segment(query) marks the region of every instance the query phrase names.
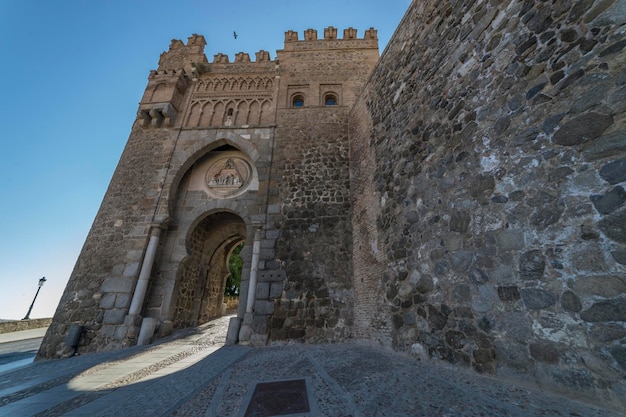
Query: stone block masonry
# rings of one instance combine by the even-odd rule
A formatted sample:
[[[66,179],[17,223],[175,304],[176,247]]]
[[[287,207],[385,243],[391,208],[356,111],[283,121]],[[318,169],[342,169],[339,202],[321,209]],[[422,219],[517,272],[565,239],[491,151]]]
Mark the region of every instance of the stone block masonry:
[[[211,63],[204,54],[205,38],[194,34],[185,43],[175,39],[160,57],[157,69],[150,72],[131,135],[38,356],[61,357],[69,353],[63,342],[70,327],[77,324],[84,328],[78,353],[117,349],[168,335],[173,329],[196,326],[223,314],[224,288],[228,274],[228,259],[234,248],[242,244],[243,271],[238,315],[229,334],[239,334],[239,342],[257,345],[284,339],[315,341],[343,340],[351,336],[353,298],[351,288],[351,237],[347,113],[379,58],[376,31],[369,28],[361,39],[354,28],[345,29],[343,39],[337,38],[336,29],[328,27],[319,41],[315,30],[307,30],[301,42],[294,31],[286,32],[284,48],[272,62],[267,51],[258,52],[254,63],[246,53],[239,53],[231,63],[226,55],[217,53]]]
[[[622,1],[499,2],[477,1],[445,2],[417,1],[412,4],[350,115],[350,149],[356,334],[369,335],[399,350],[432,357],[504,377],[530,378],[545,387],[585,398],[601,399],[622,408],[626,403],[626,270],[625,266],[626,96],[625,9]]]
[[[78,353],[117,349],[135,344],[144,318],[157,326],[153,337],[163,337],[176,328],[198,325],[222,314],[229,254],[242,243],[243,272],[237,317],[228,333],[251,345],[289,341],[316,342],[367,339],[425,359],[433,358],[506,379],[529,380],[546,389],[626,410],[626,7],[623,0],[507,1],[470,0],[451,2],[413,1],[380,60],[374,28],[358,39],[355,29],[346,29],[342,40],[331,26],[319,40],[315,29],[306,30],[302,41],[294,31],[286,32],[284,47],[272,62],[267,51],[257,52],[255,62],[242,52],[233,61],[219,52],[210,63],[204,53],[205,39],[198,34],[172,43],[150,75],[130,137],[38,356],[58,357],[68,353],[62,342],[73,323],[85,326]]]

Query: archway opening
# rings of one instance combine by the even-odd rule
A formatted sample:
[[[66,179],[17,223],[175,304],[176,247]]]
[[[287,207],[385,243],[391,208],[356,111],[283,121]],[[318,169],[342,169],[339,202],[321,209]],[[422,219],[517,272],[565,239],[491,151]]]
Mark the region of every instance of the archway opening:
[[[242,243],[235,247],[229,257],[228,262],[229,274],[227,279],[224,296],[239,296],[240,292],[241,284],[241,280],[243,268],[243,261],[240,255],[242,249],[244,245]]]
[[[175,328],[182,328],[200,325],[234,310],[231,299],[225,299],[227,282],[230,275],[229,261],[236,249],[243,245],[246,235],[246,224],[240,217],[233,213],[224,211],[211,214],[200,221],[189,236],[188,243],[189,256],[184,259],[180,266],[178,274],[178,291],[173,323]]]
[[[243,260],[241,256],[241,251],[244,247],[244,243],[240,243],[239,245],[235,246],[228,257],[228,269],[229,273],[226,280],[226,284],[224,290],[224,298],[223,305],[225,314],[236,314],[239,304],[239,299],[241,291],[241,283],[243,271]]]

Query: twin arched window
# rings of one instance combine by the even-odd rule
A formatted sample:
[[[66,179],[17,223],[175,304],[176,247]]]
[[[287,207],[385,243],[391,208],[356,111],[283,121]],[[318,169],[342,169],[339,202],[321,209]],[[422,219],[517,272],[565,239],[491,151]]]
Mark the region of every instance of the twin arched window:
[[[333,93],[326,93],[323,97],[323,102],[325,106],[333,106],[338,105],[337,95]],[[305,103],[304,94],[295,94],[292,99],[292,107],[303,107]]]

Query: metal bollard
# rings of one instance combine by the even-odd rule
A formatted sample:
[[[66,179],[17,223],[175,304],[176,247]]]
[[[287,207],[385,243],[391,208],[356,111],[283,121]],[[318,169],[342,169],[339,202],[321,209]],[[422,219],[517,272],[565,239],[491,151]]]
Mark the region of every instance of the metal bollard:
[[[72,348],[72,352],[71,356],[75,356],[81,338],[84,331],[84,326],[76,324],[71,325],[65,342],[66,346]]]

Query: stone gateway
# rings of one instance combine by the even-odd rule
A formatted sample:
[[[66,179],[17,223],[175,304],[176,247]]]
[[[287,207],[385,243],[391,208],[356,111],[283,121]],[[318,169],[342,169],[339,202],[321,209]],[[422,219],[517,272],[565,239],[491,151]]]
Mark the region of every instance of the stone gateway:
[[[435,358],[504,378],[529,379],[547,389],[626,409],[626,210],[626,2],[619,0],[538,2],[438,1],[414,1],[380,58],[375,28],[358,35],[356,29],[326,28],[319,38],[316,30],[286,32],[284,46],[273,61],[267,51],[258,51],[253,62],[247,53],[206,59],[204,37],[194,34],[185,43],[174,39],[152,71],[126,146],[39,353],[39,358],[62,357],[70,352],[64,342],[71,326],[83,326],[78,353],[122,348],[166,336],[174,329],[198,325],[222,314],[229,255],[242,243],[243,274],[238,313],[229,330],[233,342],[257,345],[289,340],[318,342],[366,339],[425,359]]]

